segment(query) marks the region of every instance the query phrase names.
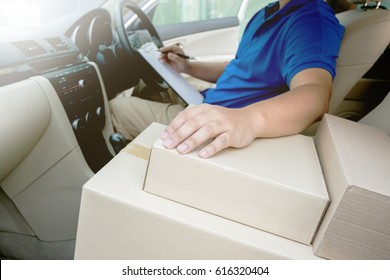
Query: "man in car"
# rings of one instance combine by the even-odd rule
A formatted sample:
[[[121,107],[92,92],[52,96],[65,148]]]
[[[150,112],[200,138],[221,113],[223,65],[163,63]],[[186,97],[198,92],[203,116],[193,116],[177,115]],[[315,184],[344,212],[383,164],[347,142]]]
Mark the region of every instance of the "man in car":
[[[215,87],[204,91],[204,104],[185,109],[183,105],[159,103],[133,97],[117,98],[111,105],[114,124],[118,131],[123,133],[130,140],[136,136],[153,121],[169,124],[161,137],[167,149],[176,149],[182,154],[188,153],[211,138],[211,142],[201,149],[198,154],[201,158],[208,158],[228,147],[240,148],[249,145],[255,138],[278,137],[299,133],[321,117],[328,109],[337,57],[344,30],[337,20],[332,9],[322,0],[280,0],[260,10],[248,24],[234,59],[228,63],[205,63],[185,60],[175,54],[184,52],[177,46],[164,47],[160,51],[169,53],[161,56],[162,61],[169,64],[179,72],[188,74],[200,79],[216,83]]]

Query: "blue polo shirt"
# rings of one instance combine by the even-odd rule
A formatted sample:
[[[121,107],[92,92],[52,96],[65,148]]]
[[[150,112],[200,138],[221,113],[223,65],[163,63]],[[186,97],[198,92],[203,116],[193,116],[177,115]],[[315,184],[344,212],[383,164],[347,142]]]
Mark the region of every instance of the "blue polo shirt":
[[[333,11],[324,0],[292,0],[280,10],[278,2],[274,2],[257,12],[248,24],[241,41],[235,58],[229,63],[224,72],[218,80],[215,88],[209,89],[203,92],[205,98],[203,102],[233,108],[240,108],[259,101],[274,97],[289,90],[291,79],[302,70],[310,68],[321,68],[327,70],[334,78],[337,57],[344,30],[336,18]]]

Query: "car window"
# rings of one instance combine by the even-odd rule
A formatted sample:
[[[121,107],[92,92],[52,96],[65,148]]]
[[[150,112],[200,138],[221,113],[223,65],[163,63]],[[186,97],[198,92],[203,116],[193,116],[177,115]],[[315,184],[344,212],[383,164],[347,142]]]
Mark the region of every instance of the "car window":
[[[251,17],[261,8],[271,2],[276,0],[161,0],[157,2],[153,17],[152,23],[157,26],[191,22],[202,21],[217,19],[240,16],[241,24],[241,30],[240,34],[242,34]]]
[[[249,0],[246,8],[244,12],[243,19],[242,17],[241,24],[240,37],[241,37],[244,31],[246,26],[249,21],[257,11],[258,11],[263,7],[272,2],[275,2],[275,0]]]
[[[237,16],[238,13],[243,0],[165,0],[159,2],[155,10],[153,18],[153,23],[156,25],[163,25],[189,22],[205,20],[217,19],[226,17]]]

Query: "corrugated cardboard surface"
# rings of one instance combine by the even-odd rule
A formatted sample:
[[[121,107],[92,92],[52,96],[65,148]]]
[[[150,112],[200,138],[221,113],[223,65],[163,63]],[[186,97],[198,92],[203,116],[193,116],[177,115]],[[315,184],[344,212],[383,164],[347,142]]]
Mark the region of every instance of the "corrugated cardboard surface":
[[[315,138],[315,142],[325,177],[331,201],[330,205],[313,244],[314,251],[319,256],[331,259],[390,259],[390,140],[386,133],[378,129],[329,115],[325,115]]]
[[[259,139],[244,149],[228,149],[212,158],[205,160],[198,157],[196,151],[186,156],[180,155],[174,150],[168,150],[163,147],[161,141],[157,141],[153,147],[145,183],[145,190],[151,193],[251,226],[306,244],[310,244],[323,214],[328,204],[328,195],[315,149],[312,138],[300,135],[274,139]]]
[[[147,165],[145,158],[145,151],[150,149],[152,145],[162,132],[163,126],[154,124],[138,137],[125,149],[111,161],[89,181],[84,185],[81,204],[75,254],[75,259],[228,259],[321,259],[313,255],[311,247],[252,228],[160,197],[143,191],[143,186]]]

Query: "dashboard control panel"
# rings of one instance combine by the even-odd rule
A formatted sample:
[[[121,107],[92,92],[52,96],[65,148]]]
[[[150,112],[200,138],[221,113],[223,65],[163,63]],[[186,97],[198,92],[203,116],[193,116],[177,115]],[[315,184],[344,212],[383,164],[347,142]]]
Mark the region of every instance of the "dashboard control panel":
[[[75,132],[82,132],[86,130],[94,129],[101,130],[105,124],[104,102],[99,80],[98,76],[93,66],[88,64],[80,65],[47,74],[46,76],[50,81],[55,89],[67,113],[70,122]]]
[[[51,72],[44,75],[52,84],[58,95],[67,114],[71,126],[75,134],[84,156],[92,171],[96,172],[108,162],[112,158],[102,134],[102,130],[105,125],[105,116],[103,92],[98,75],[95,68],[91,65],[87,63],[80,64],[56,71]]]

